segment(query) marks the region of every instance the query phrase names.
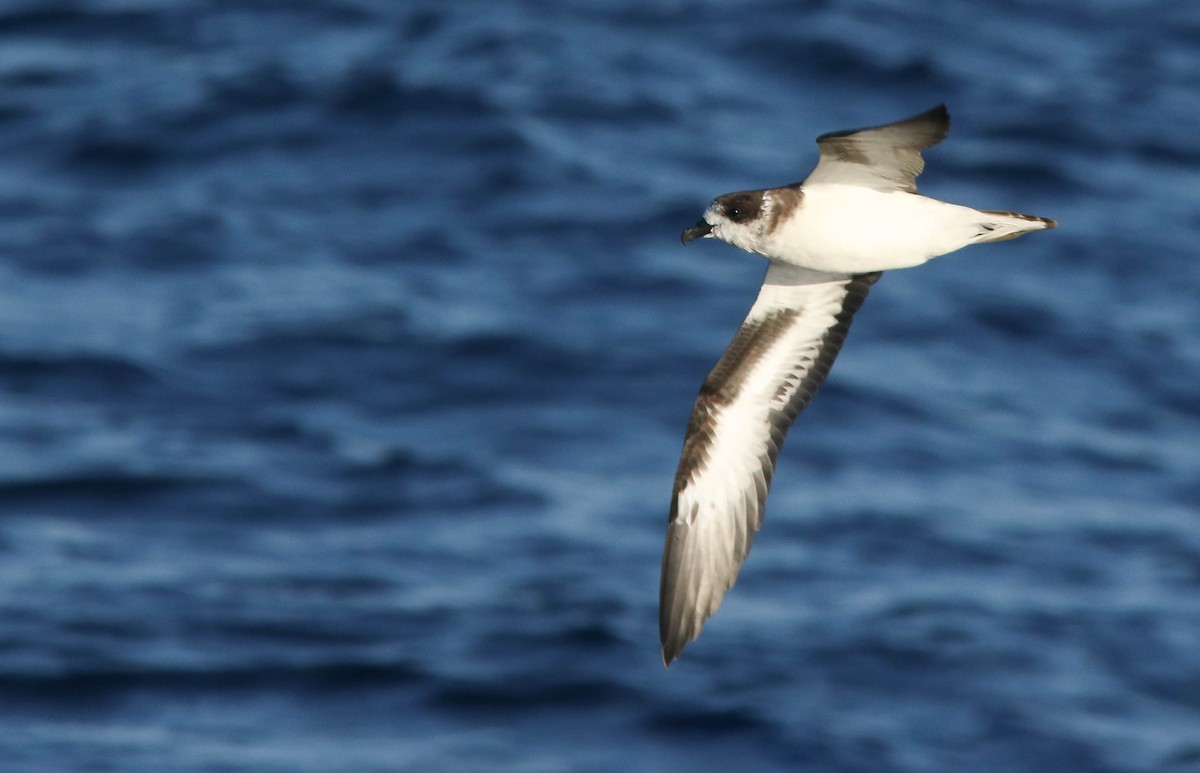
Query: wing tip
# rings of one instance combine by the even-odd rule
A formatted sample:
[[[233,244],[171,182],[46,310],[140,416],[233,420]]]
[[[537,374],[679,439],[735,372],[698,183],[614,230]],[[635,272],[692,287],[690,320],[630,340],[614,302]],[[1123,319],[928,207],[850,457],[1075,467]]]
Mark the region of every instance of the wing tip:
[[[682,653],[685,647],[699,635],[699,629],[689,635],[680,627],[664,627],[661,632],[661,654],[664,666],[668,668]]]
[[[932,130],[926,140],[928,144],[922,145],[921,149],[931,147],[941,142],[948,134],[950,126],[950,114],[944,102],[923,112],[890,123],[830,132],[818,136],[816,140],[818,144],[831,140],[835,140],[848,137],[860,133],[906,125],[927,124]]]
[[[664,667],[668,667],[679,656],[686,645],[700,634],[698,629],[689,630],[690,626],[686,614],[680,615],[680,600],[674,597],[676,575],[664,572],[662,586],[660,592],[660,637],[661,651]]]
[[[934,144],[944,139],[948,135],[951,119],[950,115],[945,103],[939,103],[935,107],[898,122],[900,124],[912,123],[917,124],[923,123],[932,125],[936,138]]]
[[[672,626],[666,608],[664,606],[660,612],[660,634],[661,654],[664,666],[668,668],[674,660],[678,657],[686,643],[680,635],[677,629]]]

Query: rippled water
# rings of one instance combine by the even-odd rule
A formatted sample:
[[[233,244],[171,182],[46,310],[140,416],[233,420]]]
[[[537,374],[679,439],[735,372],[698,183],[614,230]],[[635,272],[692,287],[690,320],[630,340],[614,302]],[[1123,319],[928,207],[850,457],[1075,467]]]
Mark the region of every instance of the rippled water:
[[[1163,2],[1000,3],[808,2],[548,2],[40,0],[0,8],[0,755],[5,770],[238,771],[513,770],[1200,771],[1200,265],[1194,249],[1200,227],[1200,5]],[[678,245],[678,235],[716,193],[796,181],[812,166],[817,133],[905,117],[945,100],[955,118],[950,140],[930,153],[922,190],[941,199],[1056,217],[1060,229],[887,274],[874,289],[825,388],[790,436],[755,552],[717,618],[669,672],[659,662],[656,613],[659,559],[674,468],[694,392],[750,305],[764,266],[724,244]]]

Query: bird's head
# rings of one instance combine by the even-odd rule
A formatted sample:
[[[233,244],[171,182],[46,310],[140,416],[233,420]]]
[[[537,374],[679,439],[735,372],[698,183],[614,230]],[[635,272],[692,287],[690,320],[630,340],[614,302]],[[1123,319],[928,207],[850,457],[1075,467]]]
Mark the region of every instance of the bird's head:
[[[730,193],[716,198],[706,210],[702,218],[693,226],[683,231],[681,238],[685,245],[698,238],[714,237],[750,252],[760,252],[763,237],[771,220],[771,198],[768,190],[759,190]]]

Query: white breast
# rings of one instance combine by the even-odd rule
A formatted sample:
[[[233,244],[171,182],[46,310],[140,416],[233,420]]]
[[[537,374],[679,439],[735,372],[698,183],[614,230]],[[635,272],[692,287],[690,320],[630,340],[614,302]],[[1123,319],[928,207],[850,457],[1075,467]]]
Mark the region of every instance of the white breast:
[[[915,266],[966,245],[971,239],[978,216],[974,210],[897,190],[885,191],[854,185],[823,184],[804,188],[803,204],[767,238],[764,252],[776,259],[794,265],[821,271],[859,273]]]

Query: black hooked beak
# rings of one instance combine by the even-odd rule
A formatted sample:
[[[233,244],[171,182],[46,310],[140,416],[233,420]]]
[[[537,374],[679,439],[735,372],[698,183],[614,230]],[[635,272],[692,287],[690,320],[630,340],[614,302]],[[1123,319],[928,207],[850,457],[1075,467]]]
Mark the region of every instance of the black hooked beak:
[[[712,226],[703,219],[701,219],[694,226],[683,231],[681,236],[681,240],[684,245],[698,238],[710,236],[712,232]]]

